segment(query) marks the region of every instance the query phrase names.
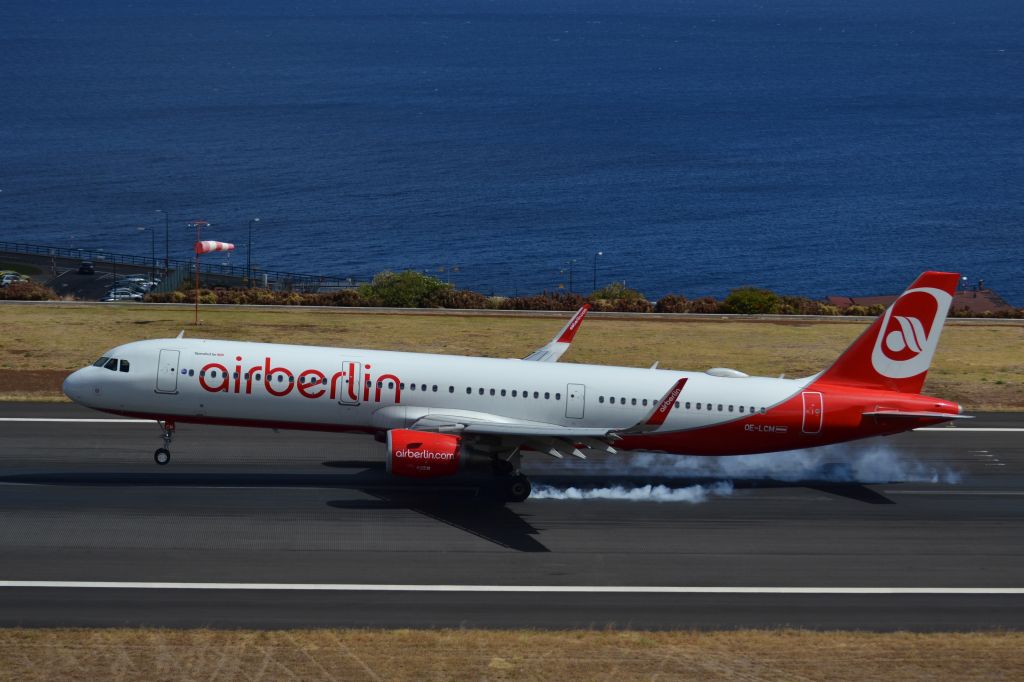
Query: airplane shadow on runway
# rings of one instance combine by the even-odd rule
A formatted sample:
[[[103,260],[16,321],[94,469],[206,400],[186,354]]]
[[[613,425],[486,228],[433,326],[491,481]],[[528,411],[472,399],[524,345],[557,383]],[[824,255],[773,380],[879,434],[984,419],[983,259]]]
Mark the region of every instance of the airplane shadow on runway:
[[[304,487],[358,491],[372,499],[337,499],[326,502],[329,507],[339,510],[405,509],[413,511],[506,548],[522,552],[550,552],[537,538],[542,532],[527,520],[531,515],[522,513],[529,503],[507,506],[501,503],[492,477],[467,478],[454,485],[442,482],[395,479],[387,474],[379,461],[348,460],[323,462],[324,466],[348,472],[336,474],[308,474],[228,472],[176,472],[163,470],[150,473],[124,472],[76,472],[11,474],[0,477],[0,483],[47,485],[126,487]],[[663,485],[672,488],[714,484],[727,481],[736,489],[808,488],[869,504],[895,504],[892,500],[863,484],[822,481],[779,481],[770,479],[692,478],[650,476],[548,475],[535,474],[530,477],[534,484],[564,488],[597,489],[618,486],[626,488]]]

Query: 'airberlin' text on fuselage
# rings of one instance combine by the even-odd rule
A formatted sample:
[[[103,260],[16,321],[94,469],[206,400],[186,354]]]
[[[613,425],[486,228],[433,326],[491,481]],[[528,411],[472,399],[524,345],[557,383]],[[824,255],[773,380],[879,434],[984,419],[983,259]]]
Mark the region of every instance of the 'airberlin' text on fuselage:
[[[262,364],[243,370],[242,357],[236,356],[236,365],[230,370],[221,363],[207,363],[199,373],[199,384],[205,390],[212,393],[252,394],[254,384],[262,384],[267,394],[278,397],[284,397],[295,391],[298,395],[310,399],[327,398],[347,402],[370,402],[373,387],[373,402],[381,402],[383,391],[394,390],[394,403],[400,403],[401,383],[396,375],[388,373],[372,378],[370,364],[362,365],[362,372],[357,362],[343,362],[343,369],[331,373],[315,369],[306,369],[296,373],[285,367],[275,367],[271,358],[266,357]]]

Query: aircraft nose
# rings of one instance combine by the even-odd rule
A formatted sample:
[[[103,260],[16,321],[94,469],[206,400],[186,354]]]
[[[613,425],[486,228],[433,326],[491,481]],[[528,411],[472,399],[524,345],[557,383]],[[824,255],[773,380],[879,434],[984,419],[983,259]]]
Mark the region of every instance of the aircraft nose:
[[[73,401],[78,402],[82,402],[86,389],[86,381],[83,375],[85,372],[84,368],[74,372],[67,377],[63,383],[62,389],[64,394]]]

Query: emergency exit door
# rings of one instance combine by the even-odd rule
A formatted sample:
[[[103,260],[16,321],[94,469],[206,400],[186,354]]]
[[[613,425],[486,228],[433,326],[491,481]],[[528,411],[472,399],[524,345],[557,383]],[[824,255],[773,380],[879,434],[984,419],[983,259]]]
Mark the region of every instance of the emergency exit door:
[[[582,419],[584,415],[585,393],[585,386],[580,384],[567,384],[566,418]]]

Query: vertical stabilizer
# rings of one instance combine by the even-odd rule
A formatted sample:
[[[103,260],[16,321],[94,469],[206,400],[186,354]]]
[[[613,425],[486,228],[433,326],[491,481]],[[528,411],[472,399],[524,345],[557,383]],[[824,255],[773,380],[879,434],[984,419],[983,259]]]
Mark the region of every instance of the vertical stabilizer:
[[[959,281],[959,273],[924,272],[815,382],[849,385],[911,393],[920,393],[939,340],[940,334]]]

